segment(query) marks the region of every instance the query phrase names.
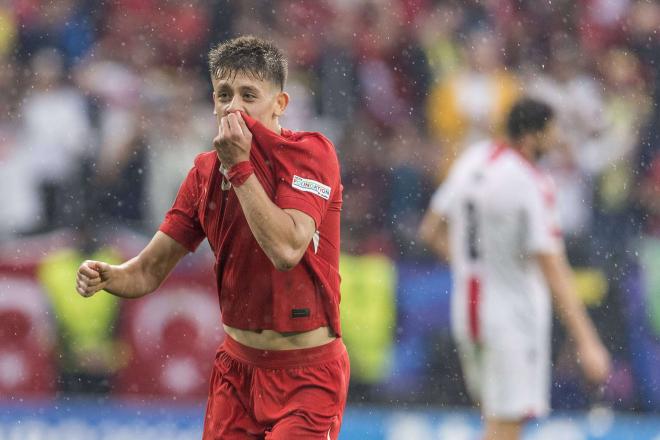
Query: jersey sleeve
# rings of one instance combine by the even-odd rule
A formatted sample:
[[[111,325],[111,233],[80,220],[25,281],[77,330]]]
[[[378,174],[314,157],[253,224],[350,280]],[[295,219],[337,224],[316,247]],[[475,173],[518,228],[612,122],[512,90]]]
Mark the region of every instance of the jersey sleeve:
[[[206,236],[198,219],[198,208],[202,186],[199,171],[194,165],[180,187],[174,203],[172,207],[166,214],[164,220],[160,226],[159,230],[171,237],[191,252],[193,253]]]
[[[451,190],[451,186],[449,181],[444,181],[435,191],[431,198],[430,205],[430,210],[434,213],[441,216],[446,216],[448,215],[452,197],[451,196],[452,192]]]
[[[339,164],[334,148],[330,142],[324,138],[313,136],[308,136],[297,142],[289,144],[278,150],[274,156],[276,179],[275,202],[277,206],[283,209],[295,209],[305,213],[314,219],[317,229],[322,222],[330,205],[339,195],[340,191]]]
[[[440,216],[446,217],[450,214],[451,205],[457,193],[457,181],[458,179],[456,170],[454,168],[445,180],[436,190],[432,196],[429,207],[432,212]]]
[[[559,251],[563,245],[563,240],[558,221],[558,214],[555,199],[554,187],[550,186],[543,188],[537,184],[530,184],[522,192],[523,208],[526,221],[526,241],[525,245],[527,252],[534,254],[543,253],[555,253]]]

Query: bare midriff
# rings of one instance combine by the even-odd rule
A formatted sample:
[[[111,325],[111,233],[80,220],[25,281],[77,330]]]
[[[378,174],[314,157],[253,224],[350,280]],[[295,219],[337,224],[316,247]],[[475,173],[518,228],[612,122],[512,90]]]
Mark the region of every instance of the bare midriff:
[[[253,348],[263,350],[289,350],[309,348],[320,346],[331,342],[337,338],[334,332],[330,327],[326,326],[305,332],[282,333],[271,330],[252,331],[234,328],[223,324],[225,333],[241,344]]]

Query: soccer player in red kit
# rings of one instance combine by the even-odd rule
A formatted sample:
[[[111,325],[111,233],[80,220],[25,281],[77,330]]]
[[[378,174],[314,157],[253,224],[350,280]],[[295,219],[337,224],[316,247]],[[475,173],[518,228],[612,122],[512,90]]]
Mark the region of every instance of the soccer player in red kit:
[[[102,289],[120,297],[135,298],[155,291],[186,252],[192,252],[207,237],[216,257],[215,272],[226,339],[216,353],[204,426],[203,439],[337,439],[346,400],[349,376],[349,359],[340,335],[339,312],[339,230],[342,193],[337,156],[333,144],[319,133],[290,131],[279,126],[279,118],[288,106],[289,96],[284,91],[288,65],[281,51],[270,42],[253,37],[239,37],[216,46],[209,55],[214,107],[220,132],[213,141],[214,150],[198,155],[159,231],[138,256],[118,266],[96,261],[85,261],[78,270],[77,291],[87,297]]]

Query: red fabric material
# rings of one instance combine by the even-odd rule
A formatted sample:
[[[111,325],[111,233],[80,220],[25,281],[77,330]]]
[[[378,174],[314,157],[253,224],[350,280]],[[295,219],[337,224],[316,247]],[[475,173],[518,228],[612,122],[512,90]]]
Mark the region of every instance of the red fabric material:
[[[469,280],[468,292],[469,310],[469,323],[470,335],[473,341],[479,341],[480,336],[479,317],[480,295],[480,283],[479,279],[473,276]]]
[[[238,440],[263,438],[272,440],[287,439],[337,439],[346,402],[350,372],[348,356],[341,338],[323,346],[302,350],[268,351],[256,350],[241,345],[227,336],[217,355],[211,380],[204,427],[203,440]]]
[[[270,329],[281,332],[302,332],[328,325],[340,336],[339,305],[340,298],[339,253],[340,211],[342,203],[342,189],[337,158],[333,144],[320,134],[308,132],[293,132],[284,128],[279,136],[245,114],[246,123],[253,135],[250,160],[256,176],[271,199],[282,209],[294,209],[304,212],[314,219],[319,235],[318,248],[311,242],[299,264],[288,272],[278,271],[258,245],[248,225],[238,200],[232,188],[223,189],[218,157],[214,151],[201,154],[196,159],[160,229],[192,252],[202,240],[207,237],[216,257],[215,271],[223,321],[226,325],[247,330]],[[329,188],[329,194],[320,194],[299,189],[293,186],[294,175],[304,180],[317,182]]]
[[[234,165],[227,173],[227,178],[231,184],[237,187],[242,185],[253,173],[254,175],[254,169],[250,161],[244,161]]]
[[[245,364],[259,367],[267,369],[284,369],[297,367],[303,365],[310,366],[324,364],[339,357],[346,351],[342,341],[339,337],[332,342],[316,347],[303,349],[274,351],[270,350],[261,350],[246,346],[238,342],[227,335],[219,351],[225,350],[234,358]]]

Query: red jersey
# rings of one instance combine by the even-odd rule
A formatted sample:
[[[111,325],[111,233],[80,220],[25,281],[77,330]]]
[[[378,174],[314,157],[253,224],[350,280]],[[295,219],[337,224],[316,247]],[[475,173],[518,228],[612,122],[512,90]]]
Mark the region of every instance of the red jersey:
[[[215,151],[200,154],[180,188],[173,206],[166,215],[160,230],[193,252],[206,236],[216,257],[215,272],[223,322],[228,326],[249,330],[269,329],[281,332],[303,332],[329,325],[340,336],[339,305],[340,299],[339,254],[340,216],[342,193],[338,161],[333,144],[319,133],[284,130],[278,135],[245,115],[246,123],[253,135],[250,157],[256,176],[270,198],[281,209],[295,209],[310,215],[316,223],[316,232],[300,263],[289,271],[278,271],[259,246],[250,229],[234,190],[219,171],[220,162]]]

